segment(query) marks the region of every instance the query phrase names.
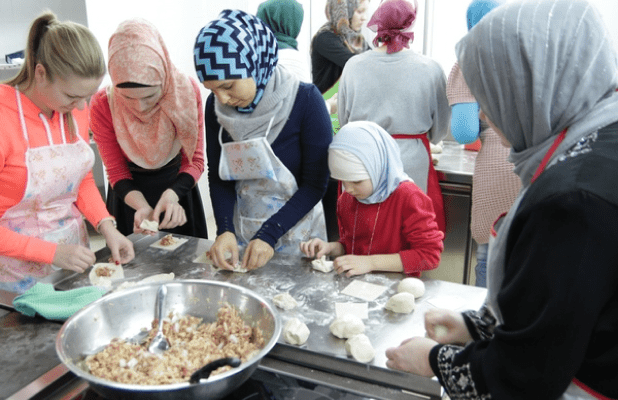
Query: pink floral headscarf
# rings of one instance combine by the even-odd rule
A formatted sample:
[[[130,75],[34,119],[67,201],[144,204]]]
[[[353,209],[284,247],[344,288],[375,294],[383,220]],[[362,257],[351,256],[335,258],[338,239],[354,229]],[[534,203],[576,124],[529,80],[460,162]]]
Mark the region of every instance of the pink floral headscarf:
[[[132,109],[122,97],[114,94],[114,87],[108,89],[108,97],[116,136],[123,149],[135,163],[143,167],[152,168],[161,167],[171,158],[176,138],[190,161],[196,149],[198,137],[198,114],[196,94],[189,77],[179,72],[172,63],[161,35],[151,23],[141,19],[134,19],[122,22],[109,40],[109,64],[108,69],[114,86],[126,82],[132,82],[151,86],[162,85],[162,97],[154,108],[146,112],[140,112]]]
[[[381,41],[387,45],[387,53],[389,54],[400,51],[404,48],[409,48],[409,42],[414,40],[414,33],[411,31],[414,26],[418,7],[417,0],[387,0],[382,2],[371,18],[367,25],[368,28],[378,33],[372,43],[377,47]]]

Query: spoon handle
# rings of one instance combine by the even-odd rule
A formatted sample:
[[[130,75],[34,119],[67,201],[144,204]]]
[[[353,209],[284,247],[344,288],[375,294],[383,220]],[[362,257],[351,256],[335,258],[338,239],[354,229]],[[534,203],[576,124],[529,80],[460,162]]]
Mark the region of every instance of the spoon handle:
[[[155,317],[158,318],[159,326],[158,330],[160,331],[162,330],[163,322],[163,309],[164,303],[167,293],[167,289],[166,285],[161,285],[158,290],[157,297],[157,304],[156,313],[157,313]]]

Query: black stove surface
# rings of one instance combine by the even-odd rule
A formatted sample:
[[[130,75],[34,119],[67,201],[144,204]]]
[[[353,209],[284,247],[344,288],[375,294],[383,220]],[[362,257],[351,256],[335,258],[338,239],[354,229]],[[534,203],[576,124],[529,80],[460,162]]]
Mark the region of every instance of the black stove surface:
[[[229,395],[222,400],[329,400],[361,400],[366,398],[336,389],[321,385],[316,384],[299,379],[270,372],[258,369],[246,382]]]

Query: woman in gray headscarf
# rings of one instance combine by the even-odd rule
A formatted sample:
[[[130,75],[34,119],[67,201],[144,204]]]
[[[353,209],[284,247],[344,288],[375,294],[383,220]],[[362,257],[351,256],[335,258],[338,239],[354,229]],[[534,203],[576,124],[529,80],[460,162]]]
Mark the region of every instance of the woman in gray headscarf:
[[[413,338],[397,348],[387,350],[388,366],[428,376],[436,375],[452,398],[463,399],[618,399],[618,249],[618,184],[618,67],[617,56],[598,12],[585,0],[531,0],[508,3],[491,12],[461,40],[456,49],[463,75],[482,110],[482,114],[511,147],[511,160],[522,183],[522,190],[508,214],[500,220],[489,249],[488,270],[488,294],[485,306],[479,311],[460,314],[439,310],[426,314],[425,323],[429,338]]]

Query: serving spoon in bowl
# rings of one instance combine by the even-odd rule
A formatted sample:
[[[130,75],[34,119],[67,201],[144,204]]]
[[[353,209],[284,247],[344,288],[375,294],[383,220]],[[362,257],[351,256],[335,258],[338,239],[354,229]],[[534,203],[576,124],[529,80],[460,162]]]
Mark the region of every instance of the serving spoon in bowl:
[[[158,319],[158,330],[156,334],[153,338],[148,347],[148,351],[155,354],[161,354],[169,349],[170,345],[168,341],[165,337],[163,333],[163,308],[167,293],[167,289],[166,285],[161,285],[158,290],[157,294],[156,305],[156,309],[155,319]]]

